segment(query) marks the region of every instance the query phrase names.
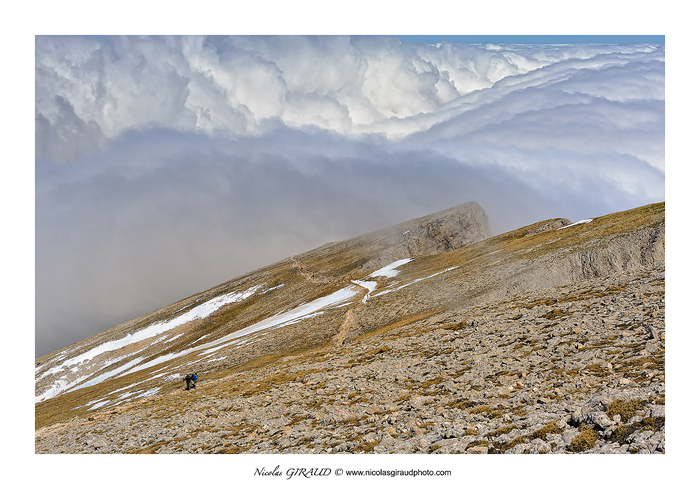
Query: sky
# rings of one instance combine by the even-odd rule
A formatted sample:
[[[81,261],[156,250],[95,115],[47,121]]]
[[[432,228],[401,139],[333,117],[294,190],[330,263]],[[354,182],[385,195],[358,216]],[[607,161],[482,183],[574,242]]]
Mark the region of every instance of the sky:
[[[331,241],[337,241],[470,201],[477,201],[487,212],[495,234],[548,218],[565,217],[575,221],[665,200],[665,46],[663,36],[580,39],[529,37],[464,38],[421,36],[36,36],[35,41],[35,354],[40,356],[242,274]]]

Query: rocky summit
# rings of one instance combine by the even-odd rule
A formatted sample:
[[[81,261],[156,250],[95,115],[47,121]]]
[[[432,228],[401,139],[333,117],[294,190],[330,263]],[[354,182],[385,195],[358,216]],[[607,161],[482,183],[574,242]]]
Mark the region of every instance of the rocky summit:
[[[35,453],[491,453],[665,453],[665,204],[660,203],[576,222],[559,217],[491,237],[487,216],[478,204],[470,203],[349,240],[333,243],[254,271],[35,360]],[[184,376],[195,371],[200,376],[195,388],[185,390]]]

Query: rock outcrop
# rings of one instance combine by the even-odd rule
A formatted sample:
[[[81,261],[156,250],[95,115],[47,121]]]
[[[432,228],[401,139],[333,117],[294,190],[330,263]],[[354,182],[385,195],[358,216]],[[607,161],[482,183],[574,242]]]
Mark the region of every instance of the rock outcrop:
[[[332,274],[340,270],[345,270],[344,260],[348,254],[355,259],[352,266],[358,266],[358,261],[367,269],[376,269],[401,259],[444,253],[481,241],[491,236],[491,232],[488,217],[482,207],[477,202],[468,202],[442,211],[340,242],[328,244],[295,257],[302,261],[314,260],[318,257],[332,257],[332,266],[316,271],[321,274]]]

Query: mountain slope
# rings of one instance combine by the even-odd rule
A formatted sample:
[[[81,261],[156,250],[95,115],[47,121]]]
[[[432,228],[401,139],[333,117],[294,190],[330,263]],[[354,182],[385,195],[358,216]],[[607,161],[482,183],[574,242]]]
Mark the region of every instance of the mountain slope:
[[[81,398],[85,396],[85,390],[108,380],[112,387],[131,374],[167,363],[180,365],[193,362],[226,356],[229,350],[240,349],[242,338],[261,330],[267,331],[305,319],[303,334],[297,334],[293,328],[285,327],[285,335],[267,339],[257,347],[247,346],[237,353],[236,363],[274,351],[290,351],[329,343],[340,331],[334,323],[343,323],[349,308],[332,308],[343,302],[349,304],[360,303],[363,286],[352,283],[353,279],[395,260],[458,247],[482,240],[490,233],[487,216],[478,204],[471,202],[345,241],[328,244],[303,254],[252,272],[144,316],[122,324],[37,360],[35,372],[37,403],[80,390]],[[323,321],[310,321],[319,314],[324,314]],[[215,347],[216,354],[202,354]],[[221,365],[231,366],[229,360]]]
[[[295,452],[364,451],[382,452],[543,451],[547,433],[534,434],[548,426],[551,451],[620,450],[630,436],[651,425],[656,449],[663,444],[663,420],[657,405],[663,402],[664,204],[660,203],[575,224],[556,218],[485,240],[488,222],[474,203],[351,240],[331,244],[256,271],[37,360],[36,451],[290,451]],[[195,369],[203,379],[196,391],[184,392],[181,377]],[[603,410],[613,419],[620,405],[646,417],[603,421]],[[624,450],[648,450],[632,441]],[[120,428],[137,422],[138,433]],[[201,416],[206,422],[203,426],[192,423]],[[96,443],[80,444],[86,436]]]

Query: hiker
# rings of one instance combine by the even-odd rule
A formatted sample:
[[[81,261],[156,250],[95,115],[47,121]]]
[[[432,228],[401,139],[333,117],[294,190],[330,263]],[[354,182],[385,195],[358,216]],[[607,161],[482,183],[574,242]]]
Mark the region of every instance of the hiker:
[[[184,390],[188,390],[191,388],[196,388],[196,382],[199,376],[195,373],[192,374],[188,374],[184,379],[186,383],[186,389]]]

